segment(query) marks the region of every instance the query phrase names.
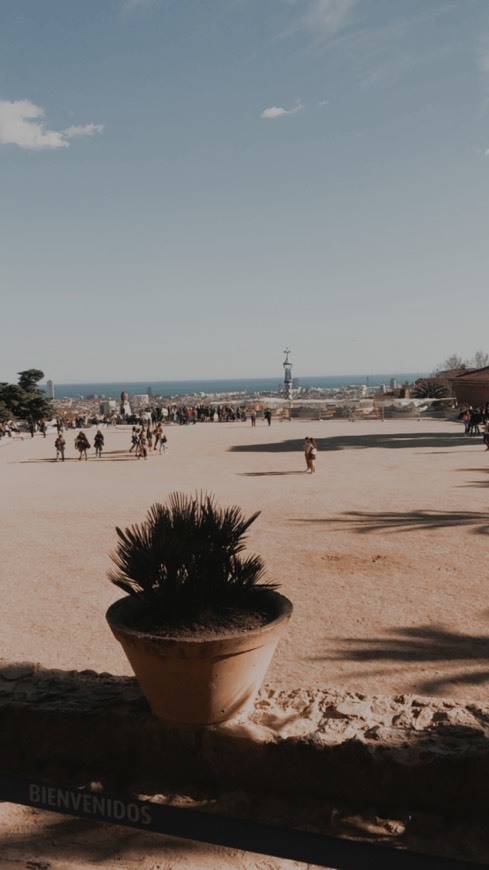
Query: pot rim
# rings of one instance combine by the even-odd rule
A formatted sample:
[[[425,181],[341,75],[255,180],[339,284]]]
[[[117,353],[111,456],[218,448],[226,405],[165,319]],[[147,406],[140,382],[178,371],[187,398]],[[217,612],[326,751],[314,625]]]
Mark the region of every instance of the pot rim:
[[[197,635],[181,637],[163,636],[132,628],[125,617],[143,603],[133,596],[127,595],[115,601],[106,612],[106,619],[111,629],[116,636],[118,631],[134,639],[143,638],[147,642],[156,644],[160,647],[173,647],[181,645],[196,649],[206,645],[210,650],[213,646],[217,649],[229,641],[241,641],[245,646],[260,639],[265,643],[268,642],[268,635],[272,634],[291,618],[293,605],[289,598],[274,590],[267,593],[277,605],[277,613],[265,624],[249,631],[234,631],[204,638]]]

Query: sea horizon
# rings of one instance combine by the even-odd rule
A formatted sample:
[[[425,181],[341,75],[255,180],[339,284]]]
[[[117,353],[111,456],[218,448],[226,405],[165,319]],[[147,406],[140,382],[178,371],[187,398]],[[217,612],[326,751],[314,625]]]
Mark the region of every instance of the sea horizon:
[[[175,398],[181,395],[203,395],[217,393],[277,393],[283,389],[283,379],[271,377],[265,378],[186,379],[178,380],[110,381],[94,382],[70,382],[58,383],[53,380],[55,398],[85,398],[92,396],[111,398],[120,398],[121,392],[127,392],[129,396],[148,394],[149,390],[153,395]],[[308,376],[292,379],[298,388],[337,389],[353,386],[366,386],[372,388],[388,385],[395,379],[398,383],[411,382],[420,377],[428,377],[427,373],[420,372],[402,373],[387,373],[364,375]],[[41,389],[46,390],[46,384],[40,384]]]

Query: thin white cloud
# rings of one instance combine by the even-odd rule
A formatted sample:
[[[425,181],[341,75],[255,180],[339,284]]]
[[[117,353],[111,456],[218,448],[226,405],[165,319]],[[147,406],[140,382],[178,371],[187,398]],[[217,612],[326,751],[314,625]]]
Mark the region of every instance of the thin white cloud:
[[[61,131],[49,130],[44,123],[44,110],[29,100],[22,100],[14,101],[0,100],[0,145],[15,145],[25,150],[46,150],[70,147],[67,139],[76,136],[90,136],[103,131],[103,125],[91,124],[83,126],[73,126]]]
[[[294,30],[303,31],[310,35],[315,46],[324,45],[346,28],[351,22],[359,0],[309,0],[307,7],[296,23]]]
[[[351,81],[363,89],[382,86],[390,87],[397,80],[419,70],[421,64],[435,63],[460,50],[460,40],[452,36],[451,18],[456,14],[457,7],[455,3],[441,0],[419,11],[413,11],[408,8],[400,10],[386,0],[382,19],[375,13],[374,5],[366,0],[303,0],[295,6],[300,10],[291,29],[281,36],[296,36],[300,34],[306,37],[309,50],[319,53],[330,52],[330,57],[344,72],[344,81]],[[489,41],[486,50],[481,46],[479,62],[482,69],[486,67],[489,73]],[[445,38],[427,41],[426,34],[429,29],[433,30],[436,25]]]
[[[104,128],[104,124],[90,124],[86,125],[73,125],[62,131],[63,135],[69,138],[82,136],[91,136],[102,133]]]
[[[294,114],[304,108],[302,102],[298,101],[295,107],[291,109],[285,109],[284,107],[274,106],[269,107],[265,109],[260,113],[260,117],[264,119],[273,119],[287,115]]]

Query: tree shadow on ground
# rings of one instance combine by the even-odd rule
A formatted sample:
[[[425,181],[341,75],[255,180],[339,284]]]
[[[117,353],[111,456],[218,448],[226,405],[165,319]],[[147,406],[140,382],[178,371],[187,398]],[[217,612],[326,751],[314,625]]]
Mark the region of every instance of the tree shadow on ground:
[[[481,480],[473,480],[469,482],[463,484],[458,488],[486,488],[489,484],[489,480],[485,479],[485,480],[479,479]],[[456,469],[460,472],[467,473],[479,473],[485,475],[489,475],[489,467],[483,468],[464,468]]]
[[[373,434],[363,435],[350,434],[327,437],[318,437],[314,436],[320,451],[331,451],[351,449],[382,448],[396,449],[405,448],[440,448],[467,445],[467,440],[464,436],[457,433],[423,432],[388,433],[379,431]],[[278,442],[241,445],[235,445],[230,448],[230,452],[294,452],[298,450],[303,450],[303,439],[291,439]],[[313,432],[315,426],[304,426],[305,436],[307,432]]]
[[[455,683],[461,685],[480,685],[489,681],[489,635],[460,634],[442,626],[422,625],[423,626],[391,629],[386,630],[387,638],[338,638],[337,643],[349,645],[336,656],[317,657],[318,661],[349,661],[370,663],[381,662],[393,664],[397,662],[427,665],[428,664],[453,663],[465,668],[463,672],[457,671],[427,679],[416,680],[412,685],[412,691],[430,695],[442,694]],[[365,672],[356,673],[357,677],[385,673],[382,669],[373,671],[370,666]],[[486,667],[466,672],[471,663]]]
[[[448,449],[440,450],[426,450],[422,452],[422,455],[445,455],[458,452],[456,450],[452,450],[447,448]]]
[[[311,523],[349,526],[351,531],[361,534],[415,531],[427,531],[455,527],[470,527],[473,534],[489,535],[489,514],[484,511],[449,511],[422,510],[406,512],[381,512],[377,513],[354,511],[342,513],[338,518],[292,518],[292,522],[299,524]]]

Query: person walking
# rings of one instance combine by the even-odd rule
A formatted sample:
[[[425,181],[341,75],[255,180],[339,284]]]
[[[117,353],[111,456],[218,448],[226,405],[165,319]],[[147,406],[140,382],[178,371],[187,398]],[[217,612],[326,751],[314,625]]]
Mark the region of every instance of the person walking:
[[[167,438],[164,432],[164,428],[162,423],[159,423],[155,431],[155,439],[154,450],[159,449],[159,453],[166,452],[167,446]]]
[[[101,458],[104,445],[104,436],[100,430],[98,429],[96,433],[94,438],[95,454],[97,458]]]
[[[55,441],[56,455],[56,462],[60,457],[64,463],[65,459],[65,452],[66,442],[61,432],[60,432],[57,437]]]
[[[304,451],[306,463],[306,473],[315,473],[315,463],[317,455],[317,444],[314,438],[309,436],[304,439]]]
[[[133,425],[131,435],[131,446],[129,450],[130,454],[134,449],[137,455],[137,448],[139,437],[139,431],[137,427]]]
[[[154,443],[153,450],[156,451],[159,447],[159,451],[161,454],[161,441],[163,434],[163,426],[161,422],[156,425],[154,432]]]
[[[256,410],[253,408],[251,411],[250,416],[251,422],[251,426],[254,427],[256,426]]]
[[[310,437],[309,440],[309,448],[308,452],[310,473],[315,473],[316,468],[315,467],[316,460],[317,456],[317,444],[314,438]]]
[[[146,434],[144,428],[140,432],[137,451],[137,457],[139,458],[143,457],[146,461],[148,455]]]
[[[264,417],[269,427],[271,424],[272,413],[270,408],[266,408],[264,412]]]
[[[80,431],[75,439],[75,447],[79,452],[79,459],[81,462],[83,455],[86,461],[87,459],[87,451],[91,446],[84,432]]]

